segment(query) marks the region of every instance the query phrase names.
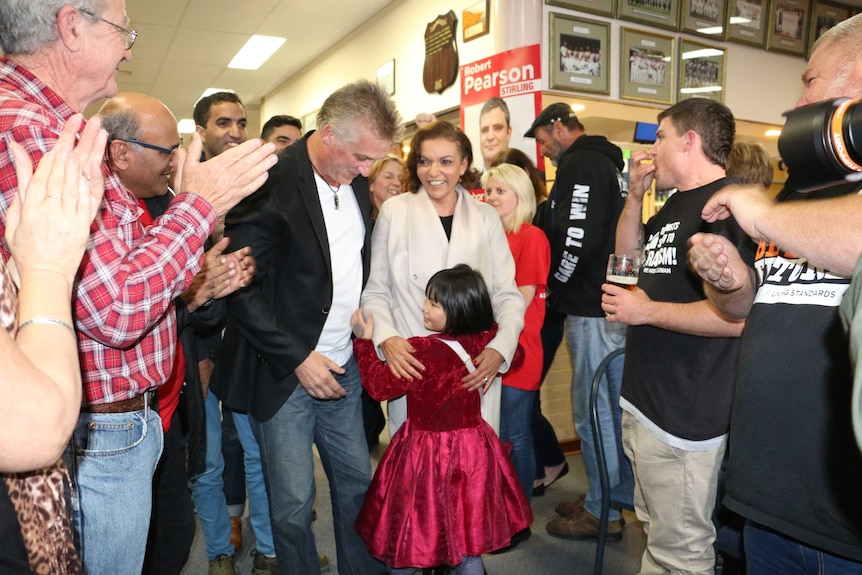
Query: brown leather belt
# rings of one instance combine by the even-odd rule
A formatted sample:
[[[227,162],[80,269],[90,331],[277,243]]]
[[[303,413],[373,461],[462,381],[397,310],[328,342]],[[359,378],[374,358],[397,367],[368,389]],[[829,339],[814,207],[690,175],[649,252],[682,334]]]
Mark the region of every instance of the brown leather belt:
[[[91,413],[123,413],[143,410],[147,406],[154,407],[156,395],[156,391],[146,391],[141,395],[125,400],[102,404],[93,404],[80,407],[82,412]]]

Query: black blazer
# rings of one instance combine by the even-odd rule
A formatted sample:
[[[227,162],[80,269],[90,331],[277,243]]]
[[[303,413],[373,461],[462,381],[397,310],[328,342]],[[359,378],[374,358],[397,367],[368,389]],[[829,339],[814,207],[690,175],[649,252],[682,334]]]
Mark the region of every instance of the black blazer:
[[[316,346],[333,298],[329,246],[317,188],[307,149],[307,136],[281,153],[262,188],[241,202],[227,215],[225,235],[231,238],[230,250],[250,245],[257,264],[257,272],[252,285],[227,297],[228,323],[217,361],[212,386],[218,397],[233,409],[249,413],[257,420],[267,421],[279,410],[298,384],[294,371]],[[364,246],[362,252],[364,285],[368,277],[370,262],[371,207],[368,180],[360,175],[351,184],[365,224]]]

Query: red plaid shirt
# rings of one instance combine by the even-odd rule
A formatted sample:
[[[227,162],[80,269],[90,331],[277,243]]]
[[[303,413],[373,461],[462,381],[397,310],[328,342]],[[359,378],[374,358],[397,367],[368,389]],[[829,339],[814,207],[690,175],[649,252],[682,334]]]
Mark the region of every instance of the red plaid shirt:
[[[105,196],[91,229],[90,239],[76,280],[73,302],[84,386],[84,404],[100,404],[128,399],[166,383],[172,369],[176,343],[174,300],[189,284],[201,265],[205,243],[218,217],[211,206],[199,196],[189,193],[179,194],[167,212],[146,229],[140,221],[141,210],[132,194],[123,187],[116,175],[105,166]],[[8,147],[9,139],[21,143],[36,163],[57,139],[64,123],[74,112],[59,96],[27,70],[0,56],[0,221],[0,255],[7,261],[11,255],[5,242],[5,213],[17,188],[17,180]]]

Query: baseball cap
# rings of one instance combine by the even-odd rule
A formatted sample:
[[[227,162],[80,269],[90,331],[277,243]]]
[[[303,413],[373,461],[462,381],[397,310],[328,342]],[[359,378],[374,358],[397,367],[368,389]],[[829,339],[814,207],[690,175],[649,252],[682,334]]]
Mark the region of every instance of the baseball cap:
[[[569,105],[561,102],[551,104],[540,113],[524,136],[530,138],[535,138],[535,131],[538,127],[551,125],[558,121],[568,118],[573,118],[577,121],[576,114]]]

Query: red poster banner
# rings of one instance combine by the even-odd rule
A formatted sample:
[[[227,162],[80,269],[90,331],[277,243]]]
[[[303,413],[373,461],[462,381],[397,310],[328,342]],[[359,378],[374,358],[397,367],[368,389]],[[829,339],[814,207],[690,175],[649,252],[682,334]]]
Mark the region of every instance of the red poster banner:
[[[539,156],[535,140],[523,136],[542,109],[541,54],[540,45],[536,44],[507,51],[460,66],[461,101],[460,112],[461,127],[473,143],[475,166],[480,169],[484,169],[480,111],[486,101],[494,97],[502,98],[508,106],[510,118],[511,134],[507,146],[520,149],[536,162],[540,170],[544,168],[543,158]]]

